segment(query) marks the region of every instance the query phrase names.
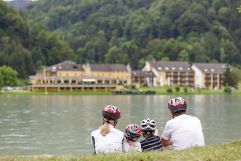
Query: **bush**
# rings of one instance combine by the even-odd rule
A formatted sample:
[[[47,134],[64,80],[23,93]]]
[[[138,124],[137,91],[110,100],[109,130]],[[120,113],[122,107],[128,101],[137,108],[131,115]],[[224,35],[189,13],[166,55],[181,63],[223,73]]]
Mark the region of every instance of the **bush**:
[[[179,92],[180,91],[180,87],[178,86],[176,86],[175,89],[176,92]]]
[[[172,88],[168,88],[166,89],[167,93],[172,93]]]
[[[136,86],[133,84],[129,85],[124,85],[124,88],[129,89],[136,89]]]
[[[188,88],[186,86],[184,89],[184,93],[188,93]]]
[[[231,87],[228,86],[224,88],[224,93],[226,93],[230,94],[232,91]]]

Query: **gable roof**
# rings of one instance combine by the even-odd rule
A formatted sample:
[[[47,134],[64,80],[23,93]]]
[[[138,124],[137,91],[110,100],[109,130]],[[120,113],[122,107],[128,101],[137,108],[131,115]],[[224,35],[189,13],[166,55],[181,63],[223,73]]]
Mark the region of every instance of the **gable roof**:
[[[180,61],[153,61],[149,63],[158,71],[163,71],[178,72],[185,72],[190,71],[191,73],[192,69],[191,70],[190,66],[188,62]]]
[[[155,77],[154,73],[150,71],[146,71],[137,70],[133,71],[132,70],[131,76],[134,77]]]
[[[89,64],[91,70],[94,71],[109,71],[107,72],[112,71],[127,71],[127,66],[126,66],[122,64]]]
[[[53,72],[60,71],[83,71],[83,69],[82,65],[77,64],[74,62],[70,60],[69,60],[62,62],[58,64],[53,65],[44,69],[47,71],[51,71]]]
[[[193,63],[193,65],[194,65],[200,70],[204,73],[224,73],[226,69],[227,65],[222,63]]]

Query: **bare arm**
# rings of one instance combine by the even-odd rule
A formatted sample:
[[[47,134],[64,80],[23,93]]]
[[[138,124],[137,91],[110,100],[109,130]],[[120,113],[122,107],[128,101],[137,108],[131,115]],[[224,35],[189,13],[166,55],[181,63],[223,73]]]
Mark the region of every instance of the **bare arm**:
[[[162,146],[167,147],[165,146],[172,145],[172,143],[171,139],[166,140],[162,138],[161,140]]]

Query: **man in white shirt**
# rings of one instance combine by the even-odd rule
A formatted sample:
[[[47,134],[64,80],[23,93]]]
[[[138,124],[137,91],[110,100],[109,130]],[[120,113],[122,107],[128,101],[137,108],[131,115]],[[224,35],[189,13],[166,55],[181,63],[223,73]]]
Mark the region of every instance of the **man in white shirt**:
[[[171,145],[173,149],[178,150],[196,146],[203,146],[205,145],[204,141],[204,137],[200,120],[196,117],[191,116],[186,114],[187,105],[185,100],[184,99],[180,97],[176,97],[176,98],[171,99],[168,104],[168,108],[169,108],[173,118],[167,122],[163,131],[161,142],[164,147]]]

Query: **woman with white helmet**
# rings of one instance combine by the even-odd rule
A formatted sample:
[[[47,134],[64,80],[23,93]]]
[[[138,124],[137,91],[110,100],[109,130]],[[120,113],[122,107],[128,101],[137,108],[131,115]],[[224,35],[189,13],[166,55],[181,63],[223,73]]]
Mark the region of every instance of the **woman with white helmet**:
[[[156,128],[156,124],[155,121],[148,118],[146,119],[144,119],[141,123],[141,127],[143,134],[144,140],[141,141],[141,145],[142,151],[156,150],[161,149],[162,145],[161,146],[161,141],[159,136],[155,135]]]
[[[120,117],[120,109],[112,105],[106,105],[102,112],[103,120],[103,124],[100,128],[96,130],[91,133],[91,139],[94,146],[94,152],[97,153],[103,153],[118,152],[122,152],[123,147],[124,133],[114,127],[117,125],[118,120]]]

